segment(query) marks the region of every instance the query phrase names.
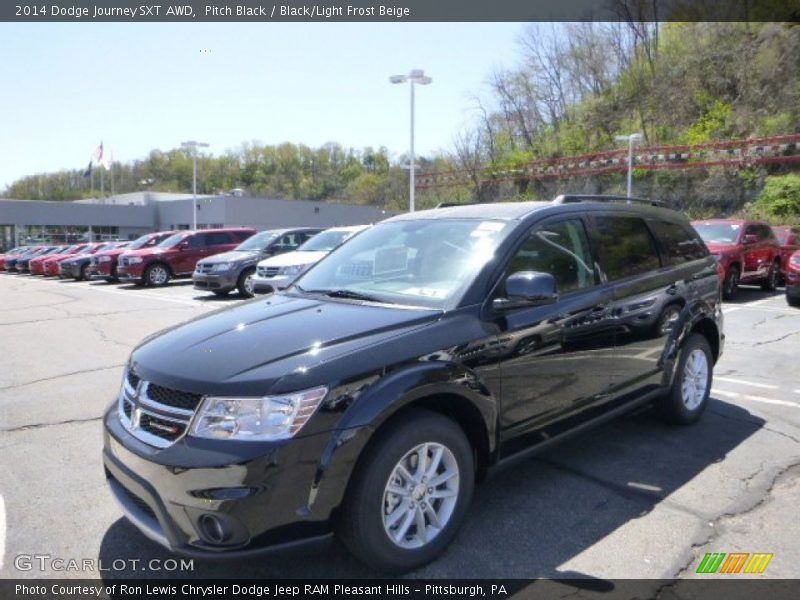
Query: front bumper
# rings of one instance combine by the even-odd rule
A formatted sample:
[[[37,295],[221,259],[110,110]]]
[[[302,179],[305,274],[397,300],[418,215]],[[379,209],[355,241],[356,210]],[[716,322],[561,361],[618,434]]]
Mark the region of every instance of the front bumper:
[[[793,269],[787,271],[785,278],[785,290],[787,298],[800,299],[800,272]]]
[[[317,458],[323,456],[331,434],[322,434],[276,443],[224,442],[184,437],[168,448],[158,449],[147,445],[132,436],[120,423],[115,402],[105,416],[103,460],[110,489],[128,518],[144,535],[176,553],[194,557],[224,557],[246,556],[325,542],[332,536],[332,505],[328,502],[312,502],[312,490],[318,467]],[[212,541],[204,524],[211,517],[218,519],[228,533],[223,542]],[[229,491],[242,496],[230,500]]]
[[[137,264],[127,265],[118,265],[117,270],[117,276],[120,281],[126,281],[139,282],[143,281],[143,277],[145,266],[142,262]]]
[[[286,288],[290,286],[296,278],[298,276],[281,275],[277,275],[273,277],[267,277],[256,275],[253,276],[253,288],[255,293],[272,293]]]
[[[228,291],[233,290],[236,286],[238,278],[238,271],[234,269],[224,272],[220,272],[202,273],[195,271],[192,276],[193,286],[196,289],[208,291]]]

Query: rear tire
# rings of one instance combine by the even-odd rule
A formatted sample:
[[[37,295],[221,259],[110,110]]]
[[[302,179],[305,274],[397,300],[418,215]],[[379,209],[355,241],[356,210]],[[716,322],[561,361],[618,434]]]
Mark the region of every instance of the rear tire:
[[[710,346],[707,340],[702,334],[692,333],[682,345],[676,367],[676,371],[672,385],[668,392],[659,399],[658,406],[661,416],[667,421],[678,424],[690,424],[696,422],[704,411],[707,405],[711,387],[713,370],[713,358]]]
[[[338,528],[341,541],[361,561],[386,573],[401,573],[423,566],[441,554],[454,537],[466,513],[474,489],[475,469],[472,449],[462,429],[452,420],[440,414],[424,410],[413,410],[390,423],[373,438],[376,442],[366,449],[348,490]],[[424,461],[420,470],[420,460]]]
[[[740,278],[739,268],[734,265],[727,270],[723,283],[722,292],[723,299],[728,300],[732,299],[738,290],[739,276]]]
[[[148,266],[145,272],[144,279],[145,285],[152,287],[161,287],[167,284],[170,279],[170,273],[168,268],[162,263],[155,263],[149,266]]]
[[[242,297],[251,298],[255,295],[253,281],[253,277],[256,271],[254,267],[251,267],[244,270],[240,275],[237,282],[237,290]]]
[[[81,281],[85,280],[86,278],[86,274],[88,266],[89,265],[84,265],[80,267],[79,274],[76,280]]]
[[[780,275],[780,265],[779,261],[774,261],[771,265],[768,274],[761,283],[761,289],[765,291],[775,291],[778,286],[778,283]]]
[[[796,307],[800,307],[800,297],[795,297],[789,296],[787,293],[786,299],[789,306]]]

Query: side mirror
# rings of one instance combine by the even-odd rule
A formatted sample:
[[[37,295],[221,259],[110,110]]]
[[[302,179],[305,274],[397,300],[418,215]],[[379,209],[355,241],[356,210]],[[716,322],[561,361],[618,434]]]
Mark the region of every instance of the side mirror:
[[[750,244],[755,243],[759,241],[759,236],[755,234],[746,234],[743,240],[745,244]]]
[[[531,307],[555,303],[558,299],[555,277],[548,273],[529,271],[522,271],[511,274],[506,280],[506,298],[496,298],[493,302],[493,309],[502,311],[525,307]]]
[[[177,249],[180,251],[185,250],[189,245],[188,241],[183,241],[178,244]]]

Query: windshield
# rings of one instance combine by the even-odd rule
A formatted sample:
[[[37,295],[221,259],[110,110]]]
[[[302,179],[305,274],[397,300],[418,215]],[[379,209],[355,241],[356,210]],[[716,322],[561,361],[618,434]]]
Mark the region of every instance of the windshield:
[[[278,235],[277,231],[268,230],[261,232],[250,237],[235,248],[234,251],[260,251],[266,248],[271,241]]]
[[[146,234],[134,240],[131,244],[130,243],[127,247],[128,250],[134,250],[139,249],[148,245],[152,245],[152,242],[159,237],[152,234]]]
[[[170,248],[178,244],[182,240],[188,237],[189,233],[182,232],[170,236],[165,239],[156,246],[166,248]]]
[[[736,224],[719,223],[715,224],[701,224],[697,223],[694,227],[705,243],[735,243],[738,237],[742,225]]]
[[[325,294],[336,297],[370,300],[389,303],[445,309],[456,305],[483,266],[493,258],[495,249],[504,235],[506,223],[498,221],[438,219],[434,220],[400,221],[380,224],[362,233],[329,254],[298,280],[296,290],[302,293]]]
[[[297,248],[298,251],[323,251],[328,252],[337,246],[348,237],[354,234],[356,231],[338,230],[324,231],[316,235]]]

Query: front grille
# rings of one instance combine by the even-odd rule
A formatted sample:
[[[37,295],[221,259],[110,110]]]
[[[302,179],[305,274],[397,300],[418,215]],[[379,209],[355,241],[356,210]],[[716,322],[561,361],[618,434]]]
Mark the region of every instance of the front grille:
[[[199,273],[206,274],[211,272],[212,270],[213,265],[209,264],[206,264],[198,263],[196,267],[196,271]]]
[[[257,267],[257,274],[262,277],[275,277],[278,273],[280,267]]]
[[[140,377],[133,372],[132,370],[128,370],[126,378],[131,388],[136,389],[140,381]]]
[[[129,369],[119,399],[119,417],[123,425],[133,436],[150,445],[162,448],[167,447],[183,436],[186,432],[194,412],[202,399],[202,395],[168,388],[143,380]]]
[[[195,410],[200,402],[202,395],[172,389],[149,383],[147,387],[147,396],[152,400],[160,404],[185,410]]]
[[[123,258],[125,257],[118,259],[119,264],[123,266],[129,266],[130,263],[128,258]]]
[[[144,413],[140,419],[140,428],[150,434],[173,442],[183,435],[186,429],[188,423],[178,423],[173,421],[160,418],[150,414]]]

